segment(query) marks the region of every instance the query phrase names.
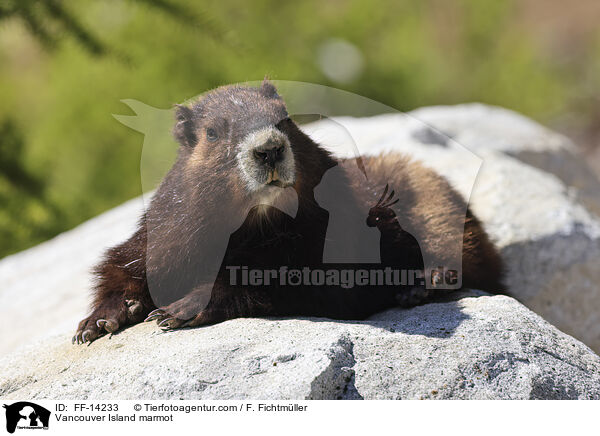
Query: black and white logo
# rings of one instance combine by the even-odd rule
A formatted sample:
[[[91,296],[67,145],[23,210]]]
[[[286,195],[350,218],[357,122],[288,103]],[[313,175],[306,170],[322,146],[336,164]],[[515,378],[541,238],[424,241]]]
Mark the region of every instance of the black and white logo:
[[[4,405],[6,416],[6,428],[9,433],[14,433],[16,429],[48,429],[49,421],[51,412],[45,408],[34,403],[28,402],[17,402],[10,405]]]

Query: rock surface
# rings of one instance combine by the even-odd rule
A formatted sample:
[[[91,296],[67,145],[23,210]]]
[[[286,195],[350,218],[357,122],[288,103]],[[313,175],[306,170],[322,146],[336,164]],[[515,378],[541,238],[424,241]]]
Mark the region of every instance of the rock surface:
[[[92,281],[90,270],[99,260],[107,248],[125,240],[134,232],[137,221],[143,210],[143,202],[141,197],[125,203],[77,227],[33,248],[5,258],[0,261],[0,331],[4,332],[0,338],[0,355],[4,355],[23,345],[33,342],[50,335],[72,331],[88,311]],[[8,332],[18,332],[18,334],[8,334]]]
[[[65,335],[58,336],[0,361],[3,372],[0,378],[0,397],[11,399],[23,398],[92,399],[395,399],[600,399],[600,358],[578,341],[562,333],[513,299],[502,296],[480,296],[472,293],[459,300],[435,303],[407,310],[394,309],[379,314],[366,321],[338,322],[325,319],[238,319],[203,328],[163,333],[153,323],[135,326],[111,337],[104,337],[89,346],[72,346]]]
[[[492,150],[505,154],[533,167],[552,174],[560,179],[574,197],[593,213],[600,217],[600,181],[589,166],[585,164],[575,145],[567,138],[521,115],[506,109],[478,104],[465,104],[467,105],[429,107],[418,109],[409,113],[409,117],[414,117],[461,144],[476,153]]]

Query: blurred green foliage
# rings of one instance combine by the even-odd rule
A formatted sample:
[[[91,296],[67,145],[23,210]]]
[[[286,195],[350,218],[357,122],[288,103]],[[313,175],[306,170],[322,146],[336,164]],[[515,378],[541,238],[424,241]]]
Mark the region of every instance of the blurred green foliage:
[[[508,107],[547,123],[562,114],[588,110],[590,89],[599,89],[600,45],[597,33],[589,35],[573,54],[568,48],[560,53],[539,43],[527,23],[519,22],[518,2],[489,0],[373,1],[310,0],[301,2],[259,0],[248,3],[220,1],[188,2],[181,0],[68,0],[0,0],[0,257],[34,245],[140,193],[139,167],[142,135],[118,123],[111,115],[132,113],[119,101],[128,97],[163,109],[222,84],[261,79],[265,74],[275,79],[312,82],[343,88],[405,111],[425,105],[479,101]],[[342,84],[332,82],[320,69],[316,55],[322,43],[333,36],[352,43],[364,56],[364,70],[353,82]]]

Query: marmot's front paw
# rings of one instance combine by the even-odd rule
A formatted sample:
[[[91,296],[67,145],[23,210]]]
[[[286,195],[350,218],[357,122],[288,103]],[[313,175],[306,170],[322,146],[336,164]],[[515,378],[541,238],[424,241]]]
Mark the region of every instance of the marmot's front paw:
[[[433,295],[433,291],[424,287],[420,286],[416,286],[407,290],[403,290],[396,294],[396,300],[399,306],[405,308],[409,308],[417,306],[425,303],[429,301]]]
[[[164,310],[159,308],[152,311],[144,321],[145,322],[156,321],[159,327],[164,331],[176,329],[185,326],[187,320],[181,319]]]
[[[126,325],[140,322],[144,316],[144,307],[138,300],[127,300],[121,301],[111,300],[103,303],[93,311],[91,315],[80,322],[77,331],[72,339],[72,343],[82,344],[87,342],[90,343],[99,337],[107,333],[113,333]]]
[[[156,321],[161,329],[168,330],[189,326],[191,322],[201,314],[205,312],[211,297],[212,285],[201,285],[183,297],[166,306],[164,306],[151,312],[145,320],[146,322],[151,321]]]
[[[208,307],[204,310],[203,310],[190,319],[185,319],[179,318],[174,313],[168,312],[164,309],[157,309],[151,312],[145,320],[145,322],[156,321],[159,327],[164,331],[174,330],[175,329],[189,327],[194,327],[211,324],[223,321],[227,319],[222,311]]]

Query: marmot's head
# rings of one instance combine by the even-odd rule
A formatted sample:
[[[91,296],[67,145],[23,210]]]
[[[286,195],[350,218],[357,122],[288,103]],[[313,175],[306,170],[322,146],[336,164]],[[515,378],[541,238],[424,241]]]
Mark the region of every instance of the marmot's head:
[[[181,145],[187,161],[187,167],[191,169],[189,177],[214,177],[213,181],[229,185],[228,190],[242,196],[264,199],[277,196],[277,191],[294,184],[296,179],[296,164],[290,140],[285,132],[285,125],[290,122],[285,105],[272,84],[265,80],[259,88],[229,86],[215,89],[204,96],[192,106],[177,106],[177,122],[173,133]]]

